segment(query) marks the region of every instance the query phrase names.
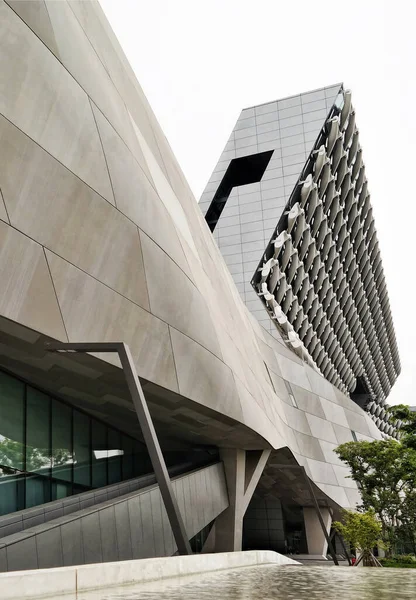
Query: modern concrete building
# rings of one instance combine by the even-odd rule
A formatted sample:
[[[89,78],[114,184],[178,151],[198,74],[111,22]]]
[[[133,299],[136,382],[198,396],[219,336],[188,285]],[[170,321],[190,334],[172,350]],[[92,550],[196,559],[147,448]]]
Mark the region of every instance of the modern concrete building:
[[[201,208],[246,305],[262,326],[276,337],[283,336],[290,347],[304,360],[316,366],[325,378],[367,410],[380,430],[389,435],[397,434],[386,413],[386,399],[400,371],[400,363],[376,233],[362,151],[350,92],[338,84],[243,110],[227,143],[200,201]]]
[[[333,451],[339,443],[357,439],[380,439],[381,433],[368,415],[281,336],[272,336],[249,312],[185,178],[98,2],[0,1],[0,115],[0,542],[0,572],[168,555],[191,551],[232,551],[245,548],[325,554],[331,520],[344,507],[355,507],[360,493]],[[256,257],[252,274],[265,249],[266,235]]]

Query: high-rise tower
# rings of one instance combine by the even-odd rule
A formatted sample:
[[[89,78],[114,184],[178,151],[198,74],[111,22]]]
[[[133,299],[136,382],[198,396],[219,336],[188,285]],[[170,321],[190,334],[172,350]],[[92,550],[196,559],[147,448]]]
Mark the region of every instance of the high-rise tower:
[[[371,206],[369,190],[350,93],[340,84],[243,110],[200,201],[201,208],[247,307],[263,326],[275,336],[282,336],[301,357],[317,366],[326,379],[351,396],[359,405],[368,410],[382,432],[394,434],[385,409],[385,401],[400,371],[400,364]]]

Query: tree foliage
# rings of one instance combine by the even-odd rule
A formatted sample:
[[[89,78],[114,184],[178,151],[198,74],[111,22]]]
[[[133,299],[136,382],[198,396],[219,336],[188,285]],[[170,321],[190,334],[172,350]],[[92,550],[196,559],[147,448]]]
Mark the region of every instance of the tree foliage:
[[[381,542],[381,535],[382,527],[380,522],[376,519],[374,511],[370,510],[363,513],[348,511],[343,511],[343,522],[334,522],[333,526],[342,537],[355,548],[360,548],[361,551],[371,553],[374,547]]]
[[[400,436],[400,440],[403,444],[403,445],[416,450],[416,412],[410,411],[409,406],[401,404],[389,408],[388,411],[390,415],[390,419],[394,422],[400,420],[402,423],[399,430]]]
[[[357,484],[361,494],[362,504],[358,507],[360,511],[366,511],[373,510],[381,524],[383,538],[393,549],[401,535],[414,540],[414,528],[416,524],[415,506],[416,500],[416,450],[410,446],[391,439],[385,440],[350,442],[340,445],[335,451],[341,460],[345,462],[351,469],[351,476]]]

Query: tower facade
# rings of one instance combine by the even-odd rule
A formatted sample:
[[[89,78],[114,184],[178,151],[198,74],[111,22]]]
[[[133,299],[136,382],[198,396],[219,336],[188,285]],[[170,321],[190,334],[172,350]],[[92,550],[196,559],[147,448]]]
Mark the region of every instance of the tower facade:
[[[337,85],[243,110],[200,201],[201,208],[248,309],[272,335],[282,336],[299,356],[318,367],[324,377],[368,411],[382,432],[393,434],[394,430],[387,417],[385,401],[400,371],[400,364],[372,211],[368,185],[351,96],[341,85]]]

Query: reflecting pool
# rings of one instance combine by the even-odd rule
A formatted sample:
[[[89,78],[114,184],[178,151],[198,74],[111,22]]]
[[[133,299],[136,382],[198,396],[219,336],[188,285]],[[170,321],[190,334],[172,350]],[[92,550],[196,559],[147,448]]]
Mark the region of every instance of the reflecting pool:
[[[188,577],[179,579],[154,582],[139,586],[129,586],[82,594],[76,597],[80,600],[266,600],[398,600],[416,598],[416,569],[330,567],[282,566],[266,565]]]

